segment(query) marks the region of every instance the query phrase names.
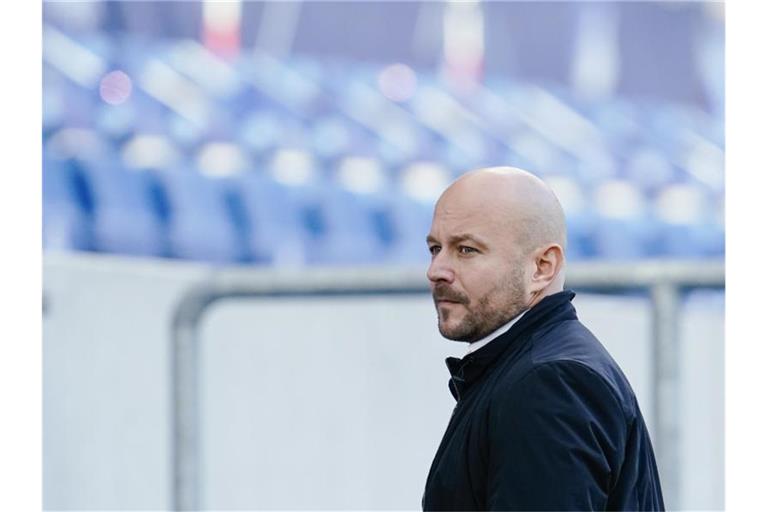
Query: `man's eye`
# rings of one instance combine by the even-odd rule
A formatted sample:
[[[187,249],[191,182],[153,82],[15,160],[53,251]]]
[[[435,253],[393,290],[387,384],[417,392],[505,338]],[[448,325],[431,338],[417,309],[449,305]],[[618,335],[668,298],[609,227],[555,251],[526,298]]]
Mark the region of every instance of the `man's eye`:
[[[473,253],[478,251],[474,248],[466,246],[460,246],[458,250],[462,254],[468,254]]]
[[[430,246],[428,250],[432,255],[436,255],[439,251],[440,250],[440,246],[434,245],[432,246]]]

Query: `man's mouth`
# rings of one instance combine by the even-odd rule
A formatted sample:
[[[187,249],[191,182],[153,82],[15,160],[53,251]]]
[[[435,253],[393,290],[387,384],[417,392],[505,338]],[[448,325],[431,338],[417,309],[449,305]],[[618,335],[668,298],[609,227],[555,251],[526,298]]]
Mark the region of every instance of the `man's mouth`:
[[[443,298],[436,298],[435,301],[436,304],[461,304],[462,302],[455,300]]]

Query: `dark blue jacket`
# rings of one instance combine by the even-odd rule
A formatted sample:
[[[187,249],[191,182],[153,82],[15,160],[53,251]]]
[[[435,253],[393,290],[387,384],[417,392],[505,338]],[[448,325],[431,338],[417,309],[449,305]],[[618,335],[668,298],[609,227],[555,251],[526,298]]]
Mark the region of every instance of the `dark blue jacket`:
[[[428,475],[422,505],[425,510],[664,510],[664,504],[654,455],[649,436],[634,393],[620,368],[590,331],[580,323],[571,302],[575,293],[569,290],[546,297],[529,311],[504,334],[463,359],[448,358],[446,362],[451,374],[449,387],[457,403]]]

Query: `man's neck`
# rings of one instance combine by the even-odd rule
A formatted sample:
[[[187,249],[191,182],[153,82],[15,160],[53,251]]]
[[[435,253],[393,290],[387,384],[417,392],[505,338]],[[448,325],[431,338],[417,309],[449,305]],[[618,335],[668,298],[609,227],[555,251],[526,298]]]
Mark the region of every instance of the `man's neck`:
[[[474,352],[505,332],[525,314],[529,310],[525,310],[509,321],[494,331],[480,340],[470,343],[468,347],[467,355]]]

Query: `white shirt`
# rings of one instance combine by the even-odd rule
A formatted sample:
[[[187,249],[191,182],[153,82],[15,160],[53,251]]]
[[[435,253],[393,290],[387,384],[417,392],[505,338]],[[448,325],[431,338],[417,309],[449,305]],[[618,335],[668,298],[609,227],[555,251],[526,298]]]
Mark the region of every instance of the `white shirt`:
[[[479,349],[511,328],[511,326],[519,320],[528,310],[525,310],[517,316],[490,334],[480,340],[470,343],[468,348],[467,355]]]

